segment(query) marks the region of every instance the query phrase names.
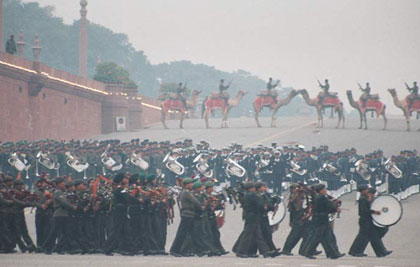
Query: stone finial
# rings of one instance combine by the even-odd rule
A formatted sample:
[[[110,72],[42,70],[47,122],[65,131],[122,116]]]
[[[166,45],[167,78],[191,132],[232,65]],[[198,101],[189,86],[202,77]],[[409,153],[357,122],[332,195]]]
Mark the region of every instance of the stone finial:
[[[21,30],[19,34],[19,42],[23,42],[24,40],[24,36],[22,30]]]
[[[19,36],[19,38],[17,42],[16,41],[17,51],[17,55],[21,57],[25,56],[24,55],[24,50],[26,43],[24,41],[24,36],[22,31],[20,31]]]
[[[32,49],[34,58],[34,61],[39,61],[40,54],[42,49],[40,46],[40,42],[38,36],[38,34],[35,35],[34,45]]]
[[[82,18],[86,18],[87,14],[87,10],[86,8],[88,4],[87,0],[81,0],[80,3],[81,8],[80,13]]]

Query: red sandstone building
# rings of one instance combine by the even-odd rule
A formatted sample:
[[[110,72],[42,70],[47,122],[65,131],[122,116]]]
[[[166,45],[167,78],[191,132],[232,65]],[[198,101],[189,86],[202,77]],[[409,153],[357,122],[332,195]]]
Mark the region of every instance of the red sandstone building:
[[[41,48],[37,39],[33,50],[35,60],[31,61],[21,58],[24,42],[18,43],[18,57],[0,51],[0,141],[34,140],[46,138],[61,140],[90,138],[96,135],[123,130],[131,131],[139,129],[148,124],[159,121],[160,115],[159,101],[140,96],[137,90],[126,88],[120,85],[108,85],[86,78],[87,62],[87,31],[86,9],[87,1],[81,0],[81,17],[86,23],[81,23],[80,38],[80,76],[57,70],[47,66],[38,61]],[[2,12],[0,8],[0,36],[2,36]]]

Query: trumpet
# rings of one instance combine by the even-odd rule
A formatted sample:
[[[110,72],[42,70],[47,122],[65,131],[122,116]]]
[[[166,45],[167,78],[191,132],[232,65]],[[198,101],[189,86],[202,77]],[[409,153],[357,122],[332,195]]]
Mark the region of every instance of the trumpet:
[[[166,167],[167,168],[174,173],[180,176],[181,175],[183,175],[185,171],[185,167],[181,164],[173,157],[172,158],[170,151],[165,157],[162,162]]]

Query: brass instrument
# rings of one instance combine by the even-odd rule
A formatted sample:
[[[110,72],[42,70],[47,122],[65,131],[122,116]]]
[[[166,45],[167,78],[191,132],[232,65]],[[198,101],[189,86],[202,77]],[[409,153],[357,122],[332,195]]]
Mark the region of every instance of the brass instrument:
[[[131,163],[136,166],[145,171],[150,167],[149,163],[133,152],[131,155],[130,160]]]
[[[293,159],[292,161],[291,159],[290,164],[292,168],[291,171],[301,176],[305,175],[307,172],[307,170],[306,169],[302,169],[300,165],[298,165]]]
[[[59,172],[60,164],[51,160],[49,156],[49,152],[45,153],[44,154],[41,150],[37,155],[36,158],[37,156],[36,164],[37,162],[36,168],[37,166],[36,175],[39,176],[38,171],[38,163],[39,163],[45,167],[50,170],[56,170],[57,172],[57,176],[59,176]]]
[[[207,178],[209,178],[213,177],[213,170],[208,170],[209,166],[208,162],[207,164],[207,159],[205,159],[201,156],[204,154],[200,154],[194,159],[193,163],[198,162],[196,165],[196,168],[199,172],[201,174]]]
[[[258,168],[262,168],[268,166],[270,162],[270,159],[267,159],[261,158],[259,164],[258,163]]]
[[[74,156],[72,155],[70,151],[68,151],[64,153],[67,157],[68,158],[66,162],[68,166],[69,166],[77,172],[79,173],[84,172],[84,176],[83,179],[87,179],[86,172],[87,168],[89,167],[89,163],[83,163],[78,159]]]
[[[356,167],[356,171],[364,180],[369,181],[371,179],[371,175],[369,171],[366,163],[361,159],[362,160],[358,160],[355,164]]]
[[[8,160],[8,163],[12,166],[19,172],[26,171],[26,179],[29,179],[28,171],[31,166],[31,164],[25,165],[29,162],[25,159],[23,159],[23,162],[20,160],[16,152],[12,154]]]
[[[233,160],[229,158],[227,160],[226,173],[228,177],[232,176],[236,176],[241,178],[245,176],[246,172],[245,168]]]
[[[395,178],[397,179],[401,179],[403,175],[402,171],[401,171],[393,161],[390,160],[392,159],[388,159],[384,164],[385,169]]]
[[[181,164],[173,157],[172,158],[170,151],[164,158],[162,162],[163,163],[165,164],[166,168],[167,168],[171,171],[180,176],[181,174],[182,176],[185,171],[185,167]]]

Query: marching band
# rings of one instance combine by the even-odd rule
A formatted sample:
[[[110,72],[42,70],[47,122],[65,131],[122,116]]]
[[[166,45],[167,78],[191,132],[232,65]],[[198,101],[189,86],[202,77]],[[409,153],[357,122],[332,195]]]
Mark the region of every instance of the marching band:
[[[370,241],[378,257],[389,255],[381,240],[388,228],[400,219],[403,210],[398,210],[399,201],[419,192],[419,177],[420,159],[416,151],[404,151],[387,159],[381,150],[362,156],[354,148],[332,153],[327,146],[314,147],[309,150],[299,145],[278,146],[275,142],[270,147],[260,146],[249,148],[236,144],[220,149],[211,148],[209,142],[201,141],[194,146],[190,139],[174,143],[134,139],[123,144],[118,140],[61,142],[50,140],[30,142],[6,143],[0,144],[0,228],[0,251],[13,254],[17,245],[21,251],[66,254],[103,253],[110,256],[117,252],[123,255],[165,255],[167,228],[173,221],[177,205],[181,220],[175,239],[169,251],[175,257],[199,255],[220,256],[228,253],[221,244],[219,228],[223,225],[225,204],[239,205],[243,208],[244,228],[232,250],[239,257],[258,257],[258,253],[266,258],[292,254],[293,247],[302,239],[299,254],[311,259],[321,252],[316,250],[320,242],[330,259],[342,257],[331,224],[341,211],[340,196],[357,189],[359,198],[360,230],[348,254],[362,257],[366,246]],[[285,216],[287,209],[290,213],[290,231],[282,251],[273,244],[272,235]],[[33,242],[26,225],[24,209],[29,207],[35,210],[36,242]],[[389,198],[374,197],[376,191],[389,193]],[[288,200],[284,201],[284,192],[289,192]],[[383,207],[394,207],[392,213]]]

